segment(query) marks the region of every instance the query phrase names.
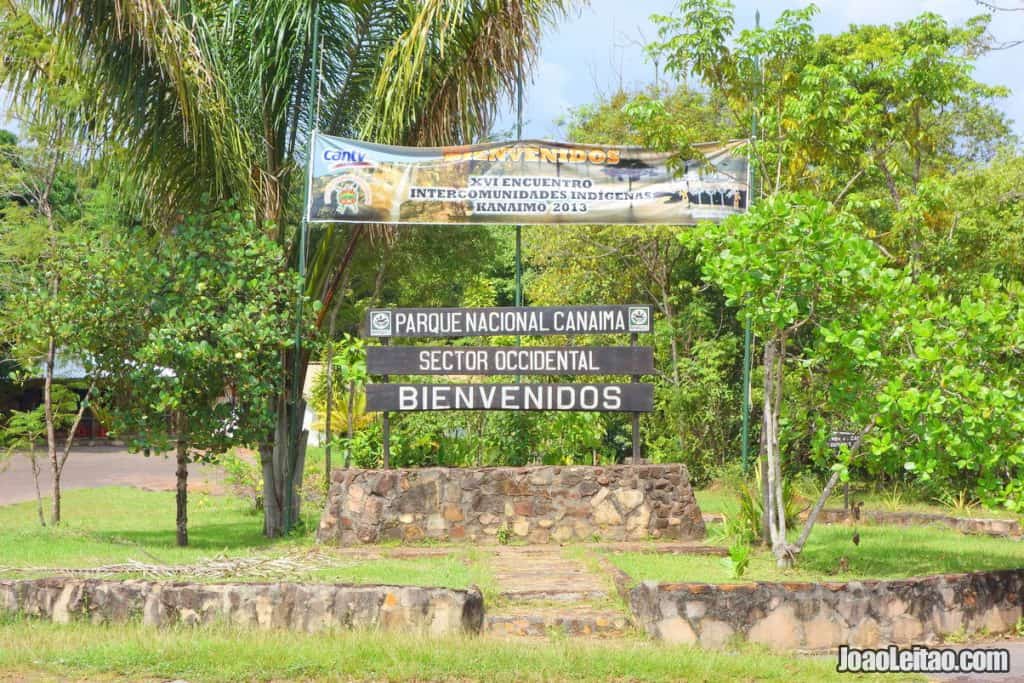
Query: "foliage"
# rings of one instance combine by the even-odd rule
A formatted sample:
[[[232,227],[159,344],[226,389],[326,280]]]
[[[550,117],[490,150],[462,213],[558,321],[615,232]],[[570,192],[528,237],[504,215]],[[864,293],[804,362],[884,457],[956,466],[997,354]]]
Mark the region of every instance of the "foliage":
[[[36,496],[38,519],[41,526],[46,526],[39,480],[40,469],[36,454],[36,443],[46,435],[47,430],[44,406],[40,405],[35,410],[23,411],[13,410],[6,424],[0,431],[0,442],[7,450],[3,455],[4,459],[11,457],[16,451],[20,451],[29,459],[31,467]]]
[[[764,512],[764,501],[761,494],[762,486],[760,468],[757,468],[754,480],[737,484],[736,494],[738,505],[734,512],[725,515],[725,529],[727,536],[733,540],[735,544],[754,544],[762,535]],[[783,485],[783,503],[787,527],[792,528],[798,523],[800,510],[798,500],[791,481],[787,480]]]
[[[123,275],[137,288],[133,293],[139,304],[130,311],[120,311],[134,316],[131,332],[118,346],[105,349],[94,358],[106,378],[104,394],[113,411],[115,429],[137,447],[166,448],[171,440],[185,440],[190,448],[217,454],[232,445],[259,440],[273,427],[270,401],[278,390],[276,365],[293,323],[289,304],[293,280],[284,271],[280,249],[254,224],[229,207],[187,218],[172,235],[160,239],[153,252],[134,251]],[[173,427],[165,421],[168,414],[180,416]]]
[[[807,195],[778,195],[756,205],[749,213],[729,218],[719,226],[705,225],[680,237],[697,245],[705,277],[720,287],[728,303],[737,307],[739,317],[748,321],[756,335],[764,339],[762,436],[767,483],[764,506],[769,516],[768,531],[780,563],[787,562],[800,547],[788,545],[780,446],[782,442],[780,415],[782,411],[789,346],[806,325],[820,325],[832,319],[854,316],[864,300],[874,294],[870,289],[881,273],[883,261],[874,244],[860,235],[859,223],[847,213],[832,210],[828,205]]]
[[[253,512],[262,512],[263,506],[262,475],[261,469],[252,457],[240,454],[237,449],[232,449],[218,458],[218,464],[223,470],[225,474],[225,483],[235,495],[249,503]]]
[[[899,206],[906,195],[916,193],[923,178],[963,159],[987,159],[997,145],[1010,139],[1008,121],[990,104],[993,98],[1006,95],[1006,89],[984,85],[973,79],[974,61],[981,52],[989,16],[974,17],[961,27],[953,26],[930,12],[891,26],[855,26],[840,34],[815,36],[810,22],[818,11],[814,5],[781,12],[774,25],[736,32],[732,3],[725,0],[682,0],[677,16],[656,16],[660,38],[649,46],[650,53],[663,60],[667,71],[681,79],[692,75],[727,101],[736,121],[760,120],[759,134],[751,150],[765,194],[806,189],[834,202],[846,201],[877,221]],[[914,248],[894,231],[890,247]]]
[[[233,199],[246,219],[256,221],[285,252],[290,267],[308,263],[304,293],[315,305],[317,327],[343,302],[354,252],[374,232],[361,225],[329,226],[310,232],[308,241],[298,239],[303,179],[303,149],[312,129],[387,143],[446,144],[467,142],[489,129],[500,95],[511,95],[518,74],[536,52],[541,27],[567,9],[564,0],[517,1],[511,5],[481,0],[335,3],[299,0],[126,6],[122,3],[54,1],[9,3],[0,14],[0,51],[6,56],[0,84],[27,108],[40,106],[47,88],[70,81],[81,98],[76,115],[63,117],[74,135],[111,150],[123,150],[124,169],[141,190],[126,199],[144,207],[150,219],[165,227],[178,223],[179,214],[201,211],[210,192],[217,203]],[[308,357],[299,351],[279,354],[275,431],[262,442],[270,488],[280,493],[265,501],[265,530],[270,536],[285,533],[295,521],[294,490],[301,475],[301,379]],[[66,65],[65,81],[49,80],[51,62]],[[29,43],[33,49],[12,49]]]
[[[830,362],[831,400],[857,424],[875,426],[866,443],[872,455],[868,473],[907,471],[934,496],[966,487],[985,504],[1020,511],[1024,500],[1021,421],[1024,392],[1020,378],[1023,333],[1020,284],[1004,285],[991,277],[982,279],[971,293],[956,301],[942,293],[938,279],[895,274],[879,279],[875,303],[864,310],[857,324],[837,319],[821,328],[820,354]]]
[[[736,541],[730,546],[728,557],[722,559],[722,563],[729,571],[731,578],[737,579],[741,579],[749,565],[752,549],[750,545],[741,541]]]

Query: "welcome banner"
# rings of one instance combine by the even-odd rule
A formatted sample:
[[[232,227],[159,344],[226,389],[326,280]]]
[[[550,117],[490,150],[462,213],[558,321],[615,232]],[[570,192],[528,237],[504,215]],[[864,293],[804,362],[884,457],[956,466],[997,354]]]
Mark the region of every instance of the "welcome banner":
[[[701,144],[695,147],[705,158],[688,162],[675,176],[666,169],[670,155],[640,148],[574,144],[536,140],[438,148],[416,148],[388,146],[314,134],[307,220],[314,223],[339,222],[440,224],[692,224],[702,220],[716,221],[746,210],[749,184],[747,159],[735,153],[744,141]]]

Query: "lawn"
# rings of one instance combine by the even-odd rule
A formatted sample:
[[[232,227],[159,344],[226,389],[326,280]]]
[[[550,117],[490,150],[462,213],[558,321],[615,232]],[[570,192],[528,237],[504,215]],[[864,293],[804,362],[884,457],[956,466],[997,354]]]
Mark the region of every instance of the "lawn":
[[[813,530],[796,568],[784,571],[776,568],[774,558],[767,549],[756,550],[741,581],[840,581],[869,578],[899,578],[922,575],[1024,567],[1024,542],[1009,539],[964,535],[942,526],[901,527],[874,525],[856,526],[860,542],[857,546],[851,540],[856,528],[844,524],[830,525],[818,524]],[[649,553],[611,553],[609,559],[636,581],[691,582],[720,583],[737,581],[720,557],[661,555]],[[840,571],[840,558],[846,558],[847,570]]]
[[[695,490],[694,493],[699,507],[702,513],[723,513],[727,515],[733,515],[738,506],[738,502],[735,493],[721,486],[717,486],[709,489]]]
[[[0,669],[18,677],[51,676],[58,679],[118,676],[127,678],[184,679],[188,681],[353,680],[582,681],[586,680],[673,681],[829,681],[850,680],[849,674],[836,674],[833,658],[806,658],[772,654],[755,647],[744,647],[737,651],[707,651],[630,639],[618,641],[585,641],[553,637],[544,641],[510,641],[483,637],[426,639],[409,635],[366,632],[301,633],[252,631],[223,627],[152,629],[135,624],[97,626],[77,623],[62,626],[40,621],[0,619]],[[889,675],[874,680],[909,680]]]
[[[355,559],[331,553],[330,549],[314,548],[313,534],[320,510],[307,510],[306,531],[284,539],[270,540],[262,535],[262,518],[244,501],[233,496],[191,495],[189,509],[189,547],[180,549],[175,543],[174,522],[175,501],[173,492],[149,492],[123,486],[65,491],[64,499],[65,520],[57,527],[40,527],[35,513],[35,501],[0,507],[0,578],[35,576],[42,572],[26,572],[24,568],[86,568],[136,561],[151,565],[185,565],[201,563],[212,558],[295,557],[316,566],[289,575],[287,569],[271,577],[276,579],[347,583],[385,583],[463,588],[475,583],[487,585],[486,571],[469,566],[479,559],[470,548],[454,548],[450,555],[401,559]],[[232,574],[230,580],[267,580],[264,573]],[[140,574],[116,573],[110,578],[129,578]],[[200,581],[229,580],[225,578],[197,577]]]
[[[956,498],[951,498],[949,504],[943,504],[936,500],[921,500],[915,497],[912,491],[905,488],[896,487],[891,489],[878,491],[854,490],[851,495],[852,503],[863,503],[863,510],[890,512],[917,512],[962,517],[1005,519],[1017,519],[1021,516],[1007,510],[985,508],[975,505],[958,506],[953,504]],[[725,484],[716,483],[708,488],[694,491],[695,495],[702,513],[723,513],[727,515],[734,514],[738,506],[735,493]],[[842,487],[837,485],[827,503],[828,508],[842,508],[844,503]],[[802,504],[808,506],[816,501],[805,498],[812,493],[816,496],[818,492],[807,492]]]

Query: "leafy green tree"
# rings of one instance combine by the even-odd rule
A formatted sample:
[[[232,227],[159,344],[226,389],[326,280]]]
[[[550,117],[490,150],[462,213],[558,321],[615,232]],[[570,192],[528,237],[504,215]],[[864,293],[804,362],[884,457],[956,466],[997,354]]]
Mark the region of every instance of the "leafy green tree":
[[[30,115],[22,121],[28,144],[17,145],[14,136],[6,136],[0,147],[0,295],[0,332],[6,341],[9,355],[30,375],[42,371],[42,412],[47,456],[52,480],[51,524],[61,522],[61,476],[71,452],[73,436],[88,406],[94,383],[87,382],[83,400],[77,401],[70,420],[63,420],[62,392],[54,376],[59,352],[62,359],[82,358],[105,339],[105,331],[89,323],[93,315],[81,296],[91,280],[95,280],[97,264],[109,256],[102,231],[110,226],[98,219],[91,197],[80,189],[88,180],[88,169],[73,157],[72,142],[61,123],[45,116]],[[67,438],[58,439],[60,429],[68,429]]]
[[[301,261],[297,236],[306,132],[311,128],[386,143],[435,144],[466,142],[488,131],[499,95],[512,93],[521,64],[530,62],[544,23],[560,15],[569,4],[566,0],[429,0],[414,3],[391,0],[338,1],[258,0],[230,3],[192,3],[55,0],[39,4],[11,2],[0,37],[10,35],[7,25],[33,37],[40,49],[10,54],[1,38],[6,61],[1,82],[21,101],[37,103],[44,80],[39,78],[39,53],[56,55],[76,68],[73,78],[89,96],[80,107],[77,130],[104,135],[111,144],[125,148],[131,171],[141,184],[150,213],[170,224],[199,205],[204,192],[235,200],[248,217],[268,226],[268,235],[285,249],[293,268]],[[301,480],[304,442],[300,377],[310,354],[306,350],[296,359],[290,351],[280,355],[280,396],[271,404],[277,419],[273,430],[261,439],[260,454],[273,494],[265,499],[266,534],[281,535],[298,519],[297,483]],[[305,296],[321,306],[319,322],[327,315],[357,247],[370,232],[364,225],[320,227],[310,235]]]
[[[113,429],[138,449],[175,449],[177,469],[177,544],[187,546],[187,466],[190,461],[212,459],[229,447],[257,441],[272,425],[271,399],[280,391],[275,370],[291,329],[290,296],[295,282],[285,269],[282,251],[250,220],[228,207],[189,218],[170,235],[160,237],[152,251],[135,248],[121,280],[131,285],[137,304],[120,312],[135,317],[121,342],[97,353],[94,360],[104,381],[104,399],[114,419]],[[264,479],[264,499],[281,493],[270,489],[275,479]]]
[[[815,36],[811,23],[817,7],[783,11],[773,26],[736,32],[732,4],[726,0],[682,0],[678,16],[658,17],[660,39],[648,49],[663,59],[668,72],[682,79],[692,74],[725,100],[737,121],[759,120],[759,134],[750,147],[764,195],[786,190],[811,190],[835,203],[846,202],[863,217],[870,215],[881,234],[880,216],[899,209],[906,196],[916,193],[922,180],[965,158],[990,157],[995,146],[1010,139],[1008,122],[990,103],[993,98],[1006,95],[1006,89],[982,84],[973,78],[974,60],[984,49],[984,35],[989,19],[985,14],[958,28],[936,15],[928,13],[893,26],[855,26],[840,34]],[[911,251],[914,241],[893,233],[889,245]]]
[[[1024,321],[1020,283],[1004,285],[991,276],[982,279],[971,291],[955,300],[946,295],[936,277],[912,277],[907,272],[889,272],[876,279],[872,303],[861,310],[857,319],[837,318],[819,328],[820,342],[815,346],[815,361],[828,376],[830,404],[865,432],[864,447],[869,453],[868,475],[897,475],[904,471],[936,495],[944,491],[966,491],[989,506],[1001,506],[1018,512],[1024,509],[1024,386],[1021,380]]]
[[[851,315],[872,293],[871,287],[884,263],[875,244],[860,235],[861,229],[852,215],[832,210],[826,203],[806,195],[778,195],[756,205],[748,214],[732,217],[719,226],[703,226],[683,237],[698,247],[705,276],[721,288],[727,299],[763,341],[763,390],[762,433],[768,533],[779,566],[789,564],[802,547],[788,543],[783,494],[783,475],[780,448],[780,415],[783,404],[784,379],[790,355],[790,341],[805,327],[810,328],[836,318]],[[822,497],[826,498],[835,482],[834,476]],[[808,528],[815,522],[813,514],[808,520]]]

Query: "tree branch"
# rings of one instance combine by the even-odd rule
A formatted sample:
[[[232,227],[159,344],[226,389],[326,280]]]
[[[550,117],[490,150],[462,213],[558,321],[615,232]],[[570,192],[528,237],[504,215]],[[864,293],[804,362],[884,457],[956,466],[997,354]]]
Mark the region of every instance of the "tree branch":
[[[74,420],[70,427],[64,448],[58,463],[58,467],[57,471],[58,475],[62,474],[64,466],[70,454],[73,443],[74,434],[83,419],[84,413],[88,406],[88,400],[96,385],[95,379],[90,385],[80,403],[78,411]]]
[[[797,542],[789,547],[790,554],[795,555],[801,552],[818,517],[827,500],[840,477],[839,471],[834,471],[808,516]],[[874,428],[876,419],[875,417],[862,431],[856,444],[851,450],[851,456],[855,455],[859,450],[865,436]]]

